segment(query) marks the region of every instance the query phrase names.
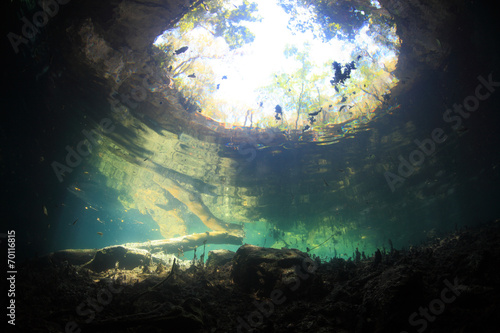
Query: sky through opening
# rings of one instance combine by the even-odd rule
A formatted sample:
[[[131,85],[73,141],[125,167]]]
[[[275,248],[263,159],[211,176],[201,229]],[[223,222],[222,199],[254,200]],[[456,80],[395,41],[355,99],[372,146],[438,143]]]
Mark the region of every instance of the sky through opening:
[[[197,105],[201,113],[230,126],[277,127],[285,129],[309,130],[319,126],[344,122],[355,119],[366,122],[370,120],[370,114],[376,106],[382,104],[397,80],[392,74],[397,62],[397,47],[399,43],[394,27],[383,34],[374,30],[371,24],[364,24],[352,41],[335,37],[327,41],[321,37],[322,27],[316,23],[311,24],[312,28],[298,31],[289,28],[290,17],[276,1],[264,0],[254,0],[257,9],[251,16],[257,19],[253,21],[242,20],[234,25],[247,28],[254,35],[253,40],[244,42],[237,47],[230,47],[226,41],[228,36],[215,36],[209,24],[199,20],[192,29],[182,30],[182,21],[173,29],[158,37],[154,43],[170,55],[165,65],[176,88]],[[350,78],[345,83],[337,85],[331,82],[334,75],[333,62],[343,65],[353,61],[355,65]],[[314,22],[317,16],[311,8],[297,10],[303,21]],[[226,10],[237,8],[248,1],[234,0],[223,3]],[[282,114],[277,114],[277,104],[282,108]],[[386,44],[378,42],[384,37]],[[208,13],[209,8],[202,9]],[[217,18],[222,21],[226,18]]]

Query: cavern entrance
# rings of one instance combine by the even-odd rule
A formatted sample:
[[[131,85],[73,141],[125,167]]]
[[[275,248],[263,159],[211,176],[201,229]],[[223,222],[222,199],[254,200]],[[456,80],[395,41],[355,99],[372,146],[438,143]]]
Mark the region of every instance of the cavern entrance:
[[[400,41],[396,34],[395,24],[390,15],[375,1],[354,5],[349,3],[329,5],[314,1],[279,0],[273,1],[219,0],[199,4],[188,12],[173,28],[166,31],[155,40],[156,57],[161,64],[171,87],[180,91],[193,105],[191,109],[224,124],[225,127],[272,128],[287,131],[322,133],[334,129],[334,139],[367,125],[374,117],[397,108],[397,103],[391,100],[391,90],[399,80],[393,75],[398,59]],[[314,136],[311,141],[333,137],[329,136]]]

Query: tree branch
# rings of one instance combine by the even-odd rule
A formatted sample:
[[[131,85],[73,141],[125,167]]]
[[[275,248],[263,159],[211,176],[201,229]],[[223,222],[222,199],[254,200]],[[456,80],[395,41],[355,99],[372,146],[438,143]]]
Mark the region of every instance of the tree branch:
[[[381,102],[383,102],[377,95],[370,92],[366,90],[361,87],[358,87],[359,89],[368,94],[372,96],[376,99]]]
[[[298,122],[300,114],[301,107],[302,101],[302,97],[304,90],[304,82],[302,82],[301,89],[301,93],[300,93],[297,105],[297,115],[295,123],[295,128],[297,131],[298,126]]]
[[[190,67],[193,61],[201,57],[197,56],[193,56],[195,57],[191,57],[186,60],[182,61],[173,71],[174,75],[172,76],[173,78],[177,77],[181,74],[185,73]],[[183,68],[180,68],[184,66],[185,65],[187,65]]]

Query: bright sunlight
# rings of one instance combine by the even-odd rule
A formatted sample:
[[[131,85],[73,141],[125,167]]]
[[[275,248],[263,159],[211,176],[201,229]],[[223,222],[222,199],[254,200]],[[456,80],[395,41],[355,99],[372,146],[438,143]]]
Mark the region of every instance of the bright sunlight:
[[[375,109],[386,104],[390,97],[390,90],[398,81],[392,74],[395,68],[400,43],[389,15],[375,2],[367,10],[348,7],[344,10],[358,23],[357,28],[343,22],[337,23],[324,12],[312,5],[301,7],[304,0],[213,0],[192,9],[175,27],[157,38],[155,45],[164,52],[164,64],[173,87],[181,92],[204,115],[229,126],[265,127],[276,127],[281,129],[307,131],[351,121],[364,125],[373,118]]]

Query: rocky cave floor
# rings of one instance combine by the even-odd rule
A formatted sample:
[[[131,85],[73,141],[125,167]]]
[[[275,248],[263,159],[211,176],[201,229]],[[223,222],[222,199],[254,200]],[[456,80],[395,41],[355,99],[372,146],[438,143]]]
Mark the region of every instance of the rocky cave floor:
[[[153,267],[138,267],[132,270],[110,269],[98,273],[63,261],[56,262],[47,257],[26,262],[18,273],[16,326],[18,330],[34,332],[402,332],[498,332],[497,320],[500,313],[500,219],[474,228],[461,230],[441,239],[435,239],[431,243],[403,251],[393,250],[357,262],[338,259],[320,263],[309,259],[305,265],[293,260],[284,265],[282,249],[269,252],[264,247],[253,253],[252,261],[242,253],[224,265],[207,267],[193,266],[187,269],[157,265]],[[300,251],[288,250],[285,256],[308,257]],[[233,271],[237,265],[240,274],[236,280]]]

